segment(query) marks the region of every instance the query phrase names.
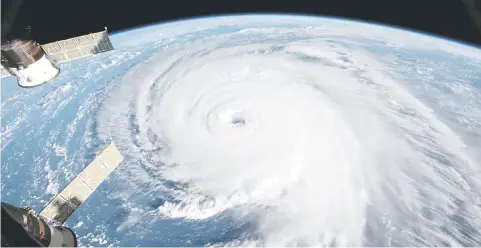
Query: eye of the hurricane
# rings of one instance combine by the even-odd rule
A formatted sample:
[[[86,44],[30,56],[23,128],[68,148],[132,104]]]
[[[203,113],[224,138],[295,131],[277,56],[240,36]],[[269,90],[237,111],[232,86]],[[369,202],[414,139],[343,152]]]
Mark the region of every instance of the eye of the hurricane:
[[[245,120],[244,118],[240,117],[231,117],[231,121],[230,121],[231,123],[236,125],[239,126],[244,125],[246,121]]]
[[[235,132],[233,133],[240,132],[245,132],[249,125],[248,125],[250,118],[246,112],[242,110],[237,110],[235,111],[228,111],[231,113],[226,113],[227,115],[224,120],[224,125],[226,125],[224,128],[228,130],[232,130],[229,132]]]
[[[234,111],[229,111],[229,112],[224,120],[224,123],[230,125],[228,126],[232,126],[228,129],[232,128],[236,129],[243,128],[241,129],[247,128],[250,118],[248,114],[245,110],[236,110]]]
[[[231,106],[226,105],[212,111],[208,114],[207,121],[207,127],[210,132],[224,138],[233,138],[239,135],[244,135],[257,128],[258,124],[254,125],[256,123],[261,120],[253,121],[254,117],[250,111],[241,109],[232,109]]]

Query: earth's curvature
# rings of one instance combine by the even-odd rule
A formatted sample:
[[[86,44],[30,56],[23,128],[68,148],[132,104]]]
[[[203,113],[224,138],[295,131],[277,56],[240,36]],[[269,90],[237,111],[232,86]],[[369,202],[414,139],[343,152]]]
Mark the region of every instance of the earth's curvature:
[[[126,159],[117,169],[66,223],[76,231],[82,246],[317,246],[321,245],[366,246],[480,246],[481,239],[481,49],[408,31],[359,22],[303,16],[250,15],[204,18],[151,26],[111,35],[115,51],[62,64],[60,77],[40,87],[26,90],[18,87],[13,77],[2,80],[1,147],[1,200],[17,205],[32,205],[37,212],[78,173],[112,139]]]

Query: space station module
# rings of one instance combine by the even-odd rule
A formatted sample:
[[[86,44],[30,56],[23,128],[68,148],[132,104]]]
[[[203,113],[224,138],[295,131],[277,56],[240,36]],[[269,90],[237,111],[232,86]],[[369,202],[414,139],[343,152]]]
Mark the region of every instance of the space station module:
[[[58,67],[53,64],[41,46],[31,38],[28,32],[21,37],[21,38],[9,40],[2,42],[1,51],[1,64],[9,73],[17,77],[18,83],[21,87],[34,87],[44,83],[56,77],[60,71]]]
[[[106,26],[104,31],[93,33],[40,45],[33,39],[29,29],[19,37],[3,40],[1,48],[1,62],[2,66],[0,76],[5,77],[13,75],[17,77],[19,86],[28,88],[38,86],[55,78],[60,72],[58,64],[64,62],[93,55],[99,53],[106,52],[114,49],[108,35]]]

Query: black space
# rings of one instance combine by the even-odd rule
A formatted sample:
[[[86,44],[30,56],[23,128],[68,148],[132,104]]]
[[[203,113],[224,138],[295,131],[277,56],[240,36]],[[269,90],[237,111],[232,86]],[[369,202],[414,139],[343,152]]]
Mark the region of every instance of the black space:
[[[446,37],[481,46],[481,32],[477,29],[475,18],[471,18],[465,4],[468,1],[474,1],[474,6],[481,6],[481,0],[413,0],[318,0],[314,1],[294,0],[287,1],[279,0],[263,0],[217,1],[175,0],[171,1],[151,0],[124,1],[102,0],[65,1],[50,0],[46,1],[32,0],[5,0],[1,2],[2,18],[2,38],[16,35],[30,25],[35,38],[40,43],[45,43],[91,32],[102,31],[105,25],[112,32],[144,25],[166,21],[200,16],[237,13],[295,13],[349,18],[377,22],[412,29]],[[16,12],[15,5],[20,5]]]

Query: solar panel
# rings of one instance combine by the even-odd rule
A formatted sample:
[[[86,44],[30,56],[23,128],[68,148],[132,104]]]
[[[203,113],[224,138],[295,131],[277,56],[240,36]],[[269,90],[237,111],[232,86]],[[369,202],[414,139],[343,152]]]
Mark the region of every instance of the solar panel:
[[[48,220],[61,224],[65,222],[70,216],[96,189],[122,161],[122,156],[113,143],[111,143],[76,177],[72,181],[40,212],[40,216]]]
[[[107,31],[103,31],[101,32],[93,33],[54,42],[42,45],[42,47],[49,56],[51,58],[59,62],[63,62],[85,57],[95,54],[109,51],[114,49],[109,39]]]

